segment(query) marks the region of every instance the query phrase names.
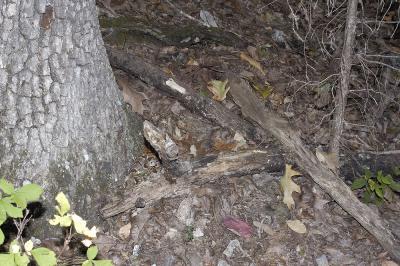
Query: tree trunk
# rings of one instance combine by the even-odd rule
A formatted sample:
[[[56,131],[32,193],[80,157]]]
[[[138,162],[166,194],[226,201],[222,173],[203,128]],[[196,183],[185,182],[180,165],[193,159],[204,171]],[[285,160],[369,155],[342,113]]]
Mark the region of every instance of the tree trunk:
[[[95,0],[9,0],[0,2],[0,176],[5,176],[18,184],[28,180],[42,185],[45,191],[45,206],[49,204],[54,205],[54,195],[61,190],[69,195],[76,212],[87,218],[95,219],[98,205],[104,203],[104,197],[111,191],[115,192],[115,186],[120,178],[126,173],[131,162],[141,147],[141,126],[138,119],[126,109],[111,70],[99,29]],[[54,212],[52,207],[47,213]]]

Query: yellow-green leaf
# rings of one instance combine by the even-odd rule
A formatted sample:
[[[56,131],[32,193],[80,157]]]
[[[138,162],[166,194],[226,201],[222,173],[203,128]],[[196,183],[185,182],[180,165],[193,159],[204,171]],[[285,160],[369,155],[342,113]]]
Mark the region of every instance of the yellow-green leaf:
[[[93,266],[93,264],[91,260],[87,260],[83,262],[82,266]]]
[[[31,252],[38,266],[54,266],[58,263],[57,262],[56,256],[54,252],[46,248],[44,248],[40,247],[42,248],[37,248],[32,250],[32,252]]]
[[[55,215],[54,214],[54,218],[49,220],[49,223],[52,225],[58,225],[58,224],[62,227],[67,227],[71,226],[72,222],[72,220],[70,216],[68,215],[63,216]]]
[[[208,82],[207,87],[213,94],[213,99],[219,101],[223,101],[226,97],[228,90],[229,92],[230,87],[228,85],[227,87],[228,81],[228,80],[223,81],[215,80],[210,80],[212,81]]]
[[[5,236],[2,230],[0,228],[0,244],[1,246],[4,242],[5,238]]]
[[[97,266],[113,266],[112,261],[110,260],[93,260],[94,265]]]
[[[25,254],[14,254],[14,258],[15,264],[17,266],[26,266],[28,265],[30,261],[28,256]]]
[[[286,166],[284,176],[280,179],[281,188],[284,194],[283,201],[288,207],[290,209],[294,208],[295,203],[292,197],[292,192],[295,192],[300,193],[301,191],[300,187],[290,179],[294,176],[298,176],[301,175],[300,173],[294,170],[293,170],[291,165],[286,164]]]
[[[64,216],[70,209],[70,205],[68,200],[64,193],[62,192],[58,193],[58,194],[55,199],[57,202],[59,206],[56,207],[57,210],[60,215],[60,216]]]
[[[94,260],[96,258],[98,251],[98,250],[97,246],[91,246],[93,247],[89,247],[87,250],[87,258],[90,260]]]
[[[19,197],[23,197],[27,202],[31,202],[39,200],[39,199],[43,192],[43,190],[39,185],[35,184],[27,184],[20,188],[15,192]]]
[[[7,215],[13,218],[23,218],[23,216],[22,209],[14,206],[4,198],[2,199],[0,199],[0,211],[1,209],[4,210],[7,214]]]
[[[15,190],[13,184],[9,182],[3,178],[1,178],[0,181],[0,189],[6,194],[11,195]]]
[[[82,234],[87,230],[89,230],[86,226],[87,222],[84,220],[79,216],[75,214],[72,214],[71,216],[74,226],[75,229],[77,233]]]
[[[15,266],[14,258],[14,254],[9,254],[10,253],[6,254],[0,254],[0,265],[3,266]]]
[[[1,208],[0,209],[0,225],[4,223],[6,221],[7,217],[7,215],[5,209]]]

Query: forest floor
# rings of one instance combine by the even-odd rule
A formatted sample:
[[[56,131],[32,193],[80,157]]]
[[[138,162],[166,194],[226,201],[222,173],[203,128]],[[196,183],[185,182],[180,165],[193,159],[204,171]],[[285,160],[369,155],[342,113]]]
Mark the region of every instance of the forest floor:
[[[103,16],[101,21],[106,44],[122,48],[183,82],[205,97],[216,98],[209,88],[212,80],[224,81],[228,79],[227,72],[234,72],[246,79],[266,106],[287,119],[293,127],[300,131],[304,141],[310,149],[327,147],[331,138],[331,123],[334,106],[334,90],[340,78],[340,58],[343,42],[347,3],[302,1],[218,1],[178,1],[112,1],[109,6],[98,4]],[[296,208],[290,209],[284,204],[280,183],[284,168],[279,173],[262,172],[245,176],[223,177],[192,188],[188,193],[164,198],[149,206],[137,201],[137,208],[126,211],[106,220],[108,232],[100,237],[98,245],[104,255],[113,259],[116,265],[295,265],[395,265],[376,240],[306,175],[292,178],[301,187],[301,193],[293,193]],[[399,33],[391,23],[383,23],[378,27],[367,22],[358,28],[355,48],[357,54],[352,73],[351,91],[346,111],[346,126],[342,141],[341,162],[347,162],[341,170],[348,183],[362,174],[362,167],[389,172],[400,160],[399,70],[400,58]],[[179,153],[194,158],[200,158],[205,155],[259,148],[283,154],[279,143],[272,139],[260,143],[246,139],[237,132],[218,126],[186,109],[175,99],[118,69],[113,69],[126,100],[139,115],[170,136],[179,148]],[[177,177],[171,176],[153,150],[149,146],[136,162],[122,189],[126,195],[134,192],[137,185],[146,180],[169,178],[172,184]],[[391,6],[380,7],[377,2],[363,7],[363,20],[386,21],[399,19]],[[396,194],[393,203],[370,207],[386,215],[390,219],[400,219],[400,199]],[[220,104],[238,115],[240,111],[229,92]],[[306,226],[306,232],[296,233],[286,223],[291,220],[299,220]],[[216,27],[209,31],[205,24]],[[284,157],[291,164],[290,154]],[[381,57],[367,57],[370,53]]]

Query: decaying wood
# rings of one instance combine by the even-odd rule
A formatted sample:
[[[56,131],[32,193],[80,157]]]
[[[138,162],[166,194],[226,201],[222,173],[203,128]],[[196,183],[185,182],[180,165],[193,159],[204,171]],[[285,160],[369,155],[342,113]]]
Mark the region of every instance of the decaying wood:
[[[390,224],[365,204],[361,203],[347,185],[325,165],[320,162],[316,157],[303,143],[298,132],[294,131],[289,124],[285,122],[275,114],[266,109],[245,81],[244,81],[233,76],[230,78],[231,84],[230,94],[234,97],[235,101],[241,108],[243,114],[254,121],[264,129],[279,139],[288,150],[295,155],[297,163],[304,171],[336,201],[339,205],[351,215],[366,229],[370,232],[391,255],[393,259],[400,260],[400,236],[394,234]]]
[[[262,138],[270,134],[276,137],[296,158],[298,165],[340,205],[377,239],[380,243],[391,255],[395,260],[400,261],[400,243],[399,236],[394,234],[392,229],[388,223],[366,205],[360,202],[346,184],[335,174],[319,161],[316,157],[302,142],[298,132],[292,129],[286,120],[267,110],[244,81],[234,76],[230,76],[231,94],[242,109],[242,114],[254,122],[253,125],[233,114],[223,106],[207,98],[199,96],[188,89],[180,86],[155,67],[144,62],[139,58],[120,51],[109,49],[110,62],[115,67],[119,68],[179,100],[185,107],[222,126],[239,131],[248,139],[253,139],[257,136]],[[142,197],[154,199],[153,192],[146,192],[146,189],[154,190],[159,194],[171,196],[176,192],[172,189],[189,189],[187,180],[179,179],[176,185],[169,184],[165,181],[159,180],[157,185],[146,183],[141,185],[140,190],[146,193]],[[128,209],[132,206],[134,197],[129,200],[108,206],[103,211],[103,216],[108,217],[114,215],[113,209],[122,208]],[[263,128],[261,133],[256,135],[257,127]]]
[[[198,94],[187,87],[174,87],[173,80],[168,77],[165,73],[158,68],[144,61],[141,58],[122,50],[114,48],[107,47],[110,62],[113,67],[120,69],[167,94],[179,100],[179,101],[184,107],[193,112],[199,114],[212,122],[214,122],[224,127],[236,130],[242,133],[245,138],[257,141],[258,142],[266,138],[266,134],[250,123],[230,111],[219,103],[211,100]]]
[[[347,98],[349,91],[350,78],[350,74],[352,63],[353,48],[354,44],[356,27],[357,21],[357,10],[358,0],[348,0],[348,6],[346,23],[345,38],[341,59],[341,76],[340,85],[336,93],[336,101],[334,119],[332,140],[330,144],[330,148],[331,152],[338,157],[339,154],[340,142],[342,135],[344,123],[345,110],[347,102]]]
[[[101,211],[102,217],[108,218],[128,210],[135,208],[135,204],[139,197],[146,200],[146,206],[151,206],[160,199],[168,197],[173,197],[190,193],[192,189],[203,184],[215,181],[222,177],[241,176],[258,173],[265,171],[272,172],[280,172],[284,167],[284,157],[280,154],[273,154],[264,150],[247,150],[242,151],[209,155],[193,160],[176,160],[173,166],[169,167],[169,171],[178,176],[174,184],[162,177],[154,180],[148,180],[139,184],[131,191],[125,194],[125,198],[120,201],[113,202],[105,206]]]

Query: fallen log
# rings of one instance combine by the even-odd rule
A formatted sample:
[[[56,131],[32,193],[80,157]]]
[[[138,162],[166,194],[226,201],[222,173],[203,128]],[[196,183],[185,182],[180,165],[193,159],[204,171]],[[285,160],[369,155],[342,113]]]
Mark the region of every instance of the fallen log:
[[[223,106],[207,98],[199,96],[189,89],[181,86],[158,69],[144,62],[139,58],[122,51],[108,48],[109,57],[111,65],[121,69],[177,99],[187,108],[220,125],[241,132],[247,139],[264,138],[271,134],[279,140],[289,152],[293,154],[299,167],[305,172],[333,198],[338,204],[358,221],[365,229],[369,231],[390,254],[395,260],[400,261],[400,236],[393,233],[394,231],[386,220],[382,218],[366,205],[360,202],[349,188],[338,175],[334,173],[325,165],[320,162],[316,157],[303,143],[300,138],[300,133],[292,129],[285,120],[268,110],[264,106],[256,97],[245,81],[240,79],[235,75],[231,75],[230,80],[231,88],[230,92],[242,110],[243,115],[251,120],[253,124],[248,122],[233,114]],[[164,193],[171,192],[166,183],[166,188],[156,188]],[[256,128],[262,128],[261,132]]]
[[[145,181],[139,184],[131,191],[125,194],[125,198],[111,203],[105,206],[101,209],[101,213],[104,218],[108,218],[134,208],[138,199],[141,198],[145,200],[146,206],[151,206],[156,202],[163,198],[172,197],[189,194],[193,188],[208,183],[213,182],[223,177],[243,176],[263,172],[280,172],[284,167],[284,157],[280,154],[276,154],[263,150],[247,150],[243,151],[215,154],[208,155],[194,160],[175,160],[173,164],[169,163],[168,171],[172,174],[180,177],[172,183],[164,177]]]

